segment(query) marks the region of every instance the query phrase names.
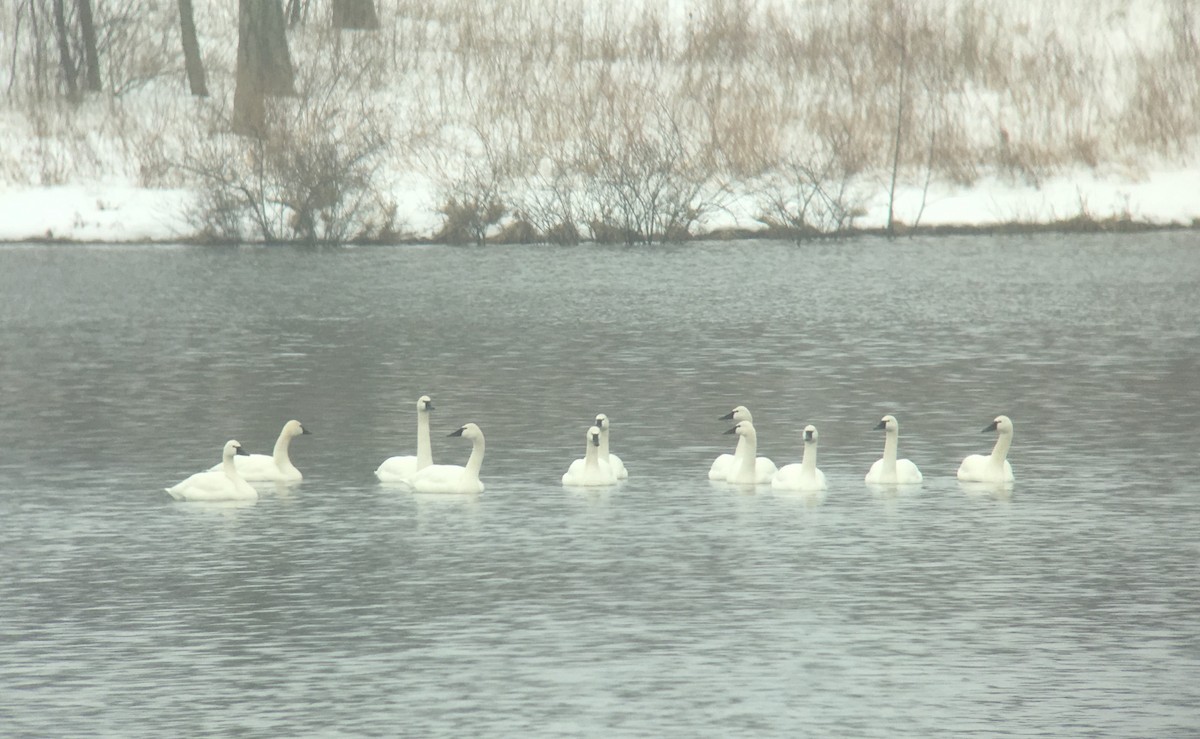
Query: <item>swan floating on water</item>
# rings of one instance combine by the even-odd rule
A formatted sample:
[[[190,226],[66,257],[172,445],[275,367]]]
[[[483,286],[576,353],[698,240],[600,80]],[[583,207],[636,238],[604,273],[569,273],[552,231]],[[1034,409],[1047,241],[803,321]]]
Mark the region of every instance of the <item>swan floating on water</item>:
[[[192,475],[176,485],[165,489],[175,500],[188,501],[240,501],[257,500],[258,492],[240,476],[233,460],[238,455],[248,455],[237,440],[230,440],[224,444],[220,469],[201,472]]]
[[[775,490],[810,492],[825,491],[827,487],[825,475],[817,466],[818,430],[811,424],[806,426],[803,432],[803,453],[801,462],[789,464],[779,469],[771,479],[771,487]]]
[[[742,458],[748,454],[750,458],[755,459],[756,476],[760,477],[764,475],[769,479],[777,470],[776,466],[770,459],[763,457],[754,458],[757,451],[746,452],[747,443],[745,437],[739,436],[738,441],[733,454],[724,453],[718,456],[711,465],[708,475],[710,480],[726,481],[732,469],[740,466]],[[729,413],[723,416],[718,420],[732,420],[736,423],[753,421],[750,411],[744,406],[739,405]]]
[[[734,462],[728,469],[725,481],[734,484],[769,484],[776,471],[776,466],[769,459],[756,457],[757,445],[756,431],[751,421],[740,421],[732,428],[724,433],[738,435],[740,439]]]
[[[387,459],[375,470],[376,477],[383,482],[402,482],[413,476],[417,472],[433,464],[430,439],[429,413],[434,410],[431,398],[423,394],[416,403],[418,428],[417,437],[417,452],[415,456],[394,456]]]
[[[962,460],[957,472],[957,479],[966,482],[975,482],[1006,483],[1014,481],[1014,475],[1010,464],[1006,458],[1012,442],[1014,427],[1012,422],[1006,415],[999,415],[981,433],[994,431],[998,432],[997,440],[990,455],[972,454]]]
[[[890,414],[884,416],[874,430],[885,430],[885,444],[883,457],[873,463],[865,478],[866,484],[916,484],[922,482],[923,477],[917,466],[908,459],[897,459],[898,447],[899,425],[896,418]]]
[[[595,424],[600,430],[599,457],[602,463],[607,464],[614,478],[619,480],[628,479],[628,473],[622,460],[615,454],[609,452],[609,430],[610,422],[606,414],[600,413],[595,417]]]
[[[599,426],[592,426],[587,431],[586,437],[585,458],[574,460],[567,471],[562,477],[562,485],[567,486],[598,486],[615,484],[617,480],[608,466],[602,464],[600,457],[600,451],[602,447],[602,432]]]
[[[234,464],[240,476],[248,482],[274,481],[279,482],[296,482],[302,480],[303,476],[290,460],[289,449],[291,440],[297,436],[308,435],[312,433],[297,420],[290,420],[283,427],[276,441],[272,455],[258,454],[239,455],[235,457]],[[220,471],[223,462],[213,466],[209,471]]]
[[[464,494],[483,493],[484,486],[479,477],[484,456],[485,444],[484,436],[479,426],[473,423],[468,423],[447,436],[454,437],[460,436],[472,441],[472,450],[465,466],[438,464],[432,464],[421,469],[402,482],[417,493],[453,493]]]

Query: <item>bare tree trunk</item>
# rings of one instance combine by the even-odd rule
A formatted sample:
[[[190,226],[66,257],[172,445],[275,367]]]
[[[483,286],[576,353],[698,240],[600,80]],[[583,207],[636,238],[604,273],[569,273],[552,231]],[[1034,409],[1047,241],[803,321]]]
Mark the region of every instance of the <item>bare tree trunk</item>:
[[[91,0],[77,0],[77,5],[84,46],[85,73],[85,81],[84,90],[92,92],[98,92],[102,90],[99,65],[96,34]]]
[[[178,0],[180,15],[182,49],[184,54],[185,68],[188,79],[191,94],[200,97],[207,97],[206,77],[198,43],[194,18],[192,0]]]
[[[294,95],[294,75],[286,38],[283,14],[279,0],[239,0],[239,37],[232,127],[235,132],[260,137],[265,134],[265,97],[269,95]]]
[[[374,2],[374,0],[333,0],[333,24],[335,28],[346,30],[377,30],[380,25]]]
[[[53,11],[61,65],[67,90],[68,99],[76,103],[80,98],[77,80],[77,71],[71,55],[70,44],[70,39],[66,23],[64,4],[64,0],[54,0]]]

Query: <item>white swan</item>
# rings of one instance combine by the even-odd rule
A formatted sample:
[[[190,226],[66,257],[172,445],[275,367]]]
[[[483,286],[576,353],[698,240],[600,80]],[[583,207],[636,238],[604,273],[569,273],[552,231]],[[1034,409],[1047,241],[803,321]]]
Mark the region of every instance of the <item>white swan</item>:
[[[740,421],[725,434],[737,434],[740,438],[738,450],[735,454],[735,459],[724,481],[735,484],[768,484],[777,470],[775,466],[769,459],[756,457],[757,445],[756,431],[751,421]]]
[[[395,456],[386,459],[374,472],[381,482],[403,482],[419,471],[433,464],[430,439],[429,413],[434,410],[431,398],[423,394],[416,403],[418,428],[417,437],[417,455]]]
[[[916,484],[922,482],[923,477],[917,466],[908,459],[897,459],[899,428],[898,420],[890,414],[884,416],[874,430],[885,430],[885,445],[883,457],[873,463],[865,478],[866,484]]]
[[[601,464],[600,451],[602,447],[602,432],[599,426],[592,426],[587,431],[587,439],[584,458],[573,461],[568,470],[562,477],[562,485],[567,486],[592,486],[611,485],[617,482],[609,467]]]
[[[419,470],[403,482],[417,493],[480,493],[484,491],[484,486],[479,477],[485,450],[484,436],[480,428],[474,423],[468,423],[447,436],[459,436],[471,440],[473,444],[469,458],[465,466],[437,464],[432,464]]]
[[[302,480],[303,475],[292,463],[289,456],[290,440],[297,436],[311,434],[298,420],[290,420],[283,427],[275,444],[272,455],[258,454],[239,455],[234,458],[235,466],[240,476],[246,481],[257,482],[261,481],[294,482]],[[212,466],[209,471],[219,471],[223,463]]]
[[[771,479],[771,487],[775,490],[814,492],[827,490],[825,474],[816,466],[818,433],[814,425],[806,425],[803,434],[803,453],[801,462],[784,465]]]
[[[966,482],[976,482],[1005,483],[1014,481],[1013,471],[1006,457],[1012,442],[1014,427],[1012,422],[1005,414],[995,417],[992,423],[983,429],[982,433],[997,431],[998,436],[992,452],[988,455],[973,454],[963,459],[957,472],[957,479]]]
[[[708,474],[709,480],[723,481],[727,479],[731,470],[737,466],[740,459],[747,454],[745,437],[739,437],[734,454],[721,454],[713,461]],[[737,406],[729,413],[723,416],[718,420],[733,420],[737,422],[753,422],[751,412],[744,406]],[[778,469],[770,459],[763,457],[755,459],[756,471],[757,476],[765,475],[769,478]],[[750,456],[754,457],[754,452],[750,452]]]
[[[609,452],[609,429],[610,423],[608,418],[605,414],[601,413],[595,417],[595,424],[600,430],[599,457],[602,463],[607,464],[614,478],[619,480],[628,479],[628,472],[622,460],[615,454]]]
[[[185,501],[234,501],[257,500],[258,492],[239,475],[233,460],[238,455],[247,455],[237,440],[230,440],[224,445],[220,469],[216,471],[210,470],[194,474],[172,487],[164,489],[175,499]]]

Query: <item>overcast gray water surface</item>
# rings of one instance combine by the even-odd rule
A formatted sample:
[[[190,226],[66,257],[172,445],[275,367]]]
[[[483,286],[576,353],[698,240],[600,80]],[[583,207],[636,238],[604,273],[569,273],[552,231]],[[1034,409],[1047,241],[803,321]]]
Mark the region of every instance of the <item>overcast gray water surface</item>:
[[[647,249],[538,247],[305,249],[16,245],[0,247],[0,730],[4,736],[854,736],[1194,736],[1200,732],[1200,498],[1196,438],[1200,422],[1200,238],[1181,234],[866,241],[811,244],[721,243]],[[708,463],[733,445],[721,416],[738,403],[753,409],[762,453],[782,464],[799,460],[801,427],[816,424],[829,493],[819,502],[709,483]],[[264,487],[255,505],[176,504],[162,489],[217,461],[227,438],[266,454],[289,417],[315,432],[294,442],[291,455],[307,479],[292,488]],[[433,395],[434,458],[462,464],[469,445],[444,435],[469,420],[488,435],[482,496],[419,496],[377,485],[372,472],[383,458],[415,449],[415,399]],[[612,443],[632,477],[608,492],[563,491],[558,477],[582,451],[585,428],[600,410],[612,417]],[[953,477],[960,458],[992,446],[981,430],[999,412],[1015,420],[1011,491],[963,487]],[[922,467],[926,483],[912,490],[868,490],[862,478],[884,445],[874,426],[885,412],[901,419],[900,452]]]

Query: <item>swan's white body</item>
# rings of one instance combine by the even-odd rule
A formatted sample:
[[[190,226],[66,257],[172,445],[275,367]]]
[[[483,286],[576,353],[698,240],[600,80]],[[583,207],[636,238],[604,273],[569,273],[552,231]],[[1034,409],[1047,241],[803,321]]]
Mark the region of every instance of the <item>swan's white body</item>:
[[[291,438],[310,433],[298,420],[290,420],[284,426],[275,444],[272,455],[258,454],[239,455],[234,458],[234,464],[240,476],[245,480],[251,482],[271,481],[280,482],[296,482],[302,480],[303,476],[290,460],[289,449]],[[209,471],[217,471],[221,469],[223,463],[212,466]]]
[[[957,479],[966,482],[1006,483],[1014,481],[1014,475],[1010,464],[1007,460],[1007,454],[1011,446],[1014,429],[1012,422],[1007,416],[1002,415],[995,418],[991,425],[984,428],[982,432],[997,431],[998,436],[992,452],[988,455],[973,454],[963,459],[957,472]]]
[[[237,455],[246,455],[237,440],[230,440],[224,445],[221,464],[217,470],[210,470],[194,474],[172,487],[164,489],[176,500],[187,501],[242,501],[257,500],[258,492],[240,476],[233,460]]]
[[[600,486],[616,484],[617,479],[608,466],[603,464],[600,458],[600,451],[602,447],[602,432],[599,426],[591,426],[587,432],[587,440],[584,458],[573,461],[568,470],[562,477],[562,485],[567,486]]]
[[[917,484],[922,482],[923,477],[917,466],[908,459],[897,459],[899,427],[898,422],[893,415],[885,415],[877,426],[875,430],[885,430],[885,445],[883,457],[873,463],[865,478],[866,484]]]
[[[804,440],[802,462],[785,465],[771,479],[772,489],[785,491],[812,492],[825,491],[827,487],[825,475],[817,466],[817,453],[818,433],[814,425],[805,426],[803,437]]]
[[[756,457],[756,448],[748,450],[748,443],[745,436],[740,435],[733,454],[721,454],[711,464],[708,476],[710,480],[719,481],[728,481],[729,475],[735,470],[744,469],[747,457],[754,460],[755,478],[765,477],[767,482],[777,470],[777,466],[767,457]],[[738,406],[719,420],[732,420],[736,423],[753,421],[750,411],[744,406]]]
[[[417,402],[418,431],[417,436],[417,455],[394,456],[387,459],[375,470],[376,477],[383,482],[404,482],[419,471],[433,464],[430,437],[429,412],[434,410],[431,399],[427,396],[422,396]]]
[[[472,450],[465,466],[437,464],[432,464],[421,469],[402,482],[414,491],[420,493],[450,493],[465,494],[480,493],[484,491],[484,486],[479,477],[485,450],[485,440],[482,432],[476,424],[468,423],[454,432],[449,436],[461,436],[472,441]]]
[[[729,468],[724,481],[734,484],[768,484],[777,470],[774,463],[764,458],[756,458],[757,438],[755,429],[751,421],[742,421],[725,433],[736,434],[740,437],[738,450],[735,454],[734,462]],[[767,464],[760,464],[764,459]]]

